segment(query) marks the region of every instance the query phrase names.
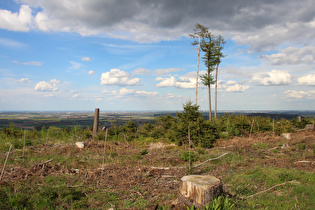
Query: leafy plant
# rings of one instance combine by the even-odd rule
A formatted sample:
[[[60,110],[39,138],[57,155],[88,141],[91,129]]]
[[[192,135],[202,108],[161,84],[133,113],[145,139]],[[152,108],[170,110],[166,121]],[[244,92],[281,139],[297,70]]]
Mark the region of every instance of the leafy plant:
[[[194,162],[198,160],[198,155],[194,152],[190,152],[189,154],[189,151],[183,151],[179,156],[182,160],[187,161],[185,162],[189,161],[189,159]]]
[[[223,210],[232,209],[234,206],[234,204],[232,204],[229,198],[221,196],[218,197],[212,200],[212,202],[208,205],[206,206],[205,210]]]
[[[141,155],[145,155],[149,153],[147,150],[141,150],[140,153]]]

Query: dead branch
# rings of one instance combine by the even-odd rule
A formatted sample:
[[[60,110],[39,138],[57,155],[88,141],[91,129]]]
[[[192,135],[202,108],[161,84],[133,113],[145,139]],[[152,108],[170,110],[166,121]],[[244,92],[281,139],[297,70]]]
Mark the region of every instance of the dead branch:
[[[122,134],[123,136],[125,141],[127,144],[128,145],[129,145],[128,140],[127,142],[126,136],[123,132]]]
[[[201,165],[207,162],[214,160],[216,160],[230,153],[228,152],[226,153],[225,153],[220,156],[216,158],[209,159],[197,165],[193,166],[193,168],[199,167]]]
[[[10,144],[10,146],[6,159],[1,173],[0,180],[1,180],[4,173],[4,170],[9,156],[12,146],[12,144]]]
[[[53,161],[53,159],[49,159],[51,160],[48,160],[42,163],[38,164],[38,166],[43,166],[48,163],[52,161]]]
[[[149,167],[152,169],[165,170],[177,169],[181,169],[184,167]]]
[[[249,196],[245,198],[250,198],[260,194],[263,193],[267,192],[277,187],[290,183],[300,183],[298,181],[294,180],[286,182],[285,182],[274,186],[268,189],[257,193]]]
[[[294,164],[301,163],[314,163],[314,161],[308,161],[302,160],[304,161],[298,161],[294,162]]]

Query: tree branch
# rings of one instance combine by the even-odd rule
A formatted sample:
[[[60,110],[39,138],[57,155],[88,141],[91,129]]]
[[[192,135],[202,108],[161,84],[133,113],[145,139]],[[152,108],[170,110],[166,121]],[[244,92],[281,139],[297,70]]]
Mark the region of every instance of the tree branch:
[[[214,160],[216,160],[230,153],[228,152],[226,153],[225,153],[220,156],[216,158],[209,159],[197,165],[193,166],[193,168],[199,167],[201,165],[207,162]]]

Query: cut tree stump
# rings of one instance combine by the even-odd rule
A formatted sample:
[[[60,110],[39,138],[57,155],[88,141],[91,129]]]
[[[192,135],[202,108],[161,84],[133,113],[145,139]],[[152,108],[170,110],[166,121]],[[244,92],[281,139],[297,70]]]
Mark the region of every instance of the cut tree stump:
[[[186,205],[187,206],[191,207],[192,205],[198,209],[202,209],[208,205],[211,201],[213,199],[221,195],[223,191],[222,184],[221,180],[213,176],[207,175],[189,175],[181,178],[181,182],[179,187],[178,200],[178,205],[179,209],[186,209]]]

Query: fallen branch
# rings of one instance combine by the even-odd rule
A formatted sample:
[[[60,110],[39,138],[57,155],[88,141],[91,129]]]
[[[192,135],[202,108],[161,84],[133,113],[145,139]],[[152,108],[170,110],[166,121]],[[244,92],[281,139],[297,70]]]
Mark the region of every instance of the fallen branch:
[[[185,167],[150,167],[150,169],[166,170],[177,169],[181,169]]]
[[[216,160],[230,153],[228,152],[226,153],[225,153],[220,156],[216,158],[209,159],[197,165],[193,166],[193,168],[199,167],[201,165],[207,162],[214,160]]]
[[[315,163],[312,161],[296,161],[298,162],[294,162],[294,164],[299,163]]]
[[[42,163],[38,164],[38,166],[42,166],[52,161],[53,161],[53,159],[49,159],[51,160],[48,160]]]
[[[268,189],[257,193],[249,196],[245,198],[250,198],[260,194],[263,193],[267,192],[275,188],[276,187],[277,187],[290,183],[300,183],[298,181],[294,180],[286,182],[285,182],[274,186]]]
[[[12,146],[12,144],[10,144],[9,152],[8,152],[4,165],[1,173],[0,180],[2,180],[2,175],[3,177],[5,167],[10,153]]]

